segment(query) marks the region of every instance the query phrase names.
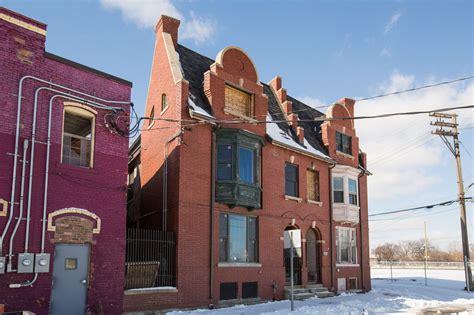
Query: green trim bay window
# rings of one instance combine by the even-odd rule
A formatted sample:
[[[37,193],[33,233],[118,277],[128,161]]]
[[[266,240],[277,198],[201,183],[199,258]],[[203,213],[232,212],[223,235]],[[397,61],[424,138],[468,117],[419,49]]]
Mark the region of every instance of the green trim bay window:
[[[246,131],[235,129],[221,129],[216,132],[216,201],[234,207],[239,206],[246,207],[250,209],[261,208],[261,150],[264,144],[264,140],[260,137],[252,133]]]

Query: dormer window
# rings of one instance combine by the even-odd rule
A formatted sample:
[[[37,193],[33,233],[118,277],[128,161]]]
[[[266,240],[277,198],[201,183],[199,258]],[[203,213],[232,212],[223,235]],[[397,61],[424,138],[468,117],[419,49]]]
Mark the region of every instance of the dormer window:
[[[226,84],[225,89],[225,102],[224,111],[229,114],[245,117],[253,117],[253,98],[252,94],[246,92]]]
[[[350,155],[352,155],[352,150],[351,137],[347,135],[340,132],[336,131],[336,150],[343,153]]]

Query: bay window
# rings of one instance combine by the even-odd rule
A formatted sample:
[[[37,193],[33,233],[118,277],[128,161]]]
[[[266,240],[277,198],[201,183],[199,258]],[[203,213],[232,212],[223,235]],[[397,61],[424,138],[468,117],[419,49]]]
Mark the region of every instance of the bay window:
[[[336,238],[337,260],[337,264],[357,264],[356,228],[336,227]]]
[[[261,149],[263,145],[263,139],[251,133],[237,129],[222,129],[217,132],[216,159],[216,201],[226,204],[232,207],[239,206],[243,206],[252,209],[261,207],[261,180],[260,176],[261,154]]]

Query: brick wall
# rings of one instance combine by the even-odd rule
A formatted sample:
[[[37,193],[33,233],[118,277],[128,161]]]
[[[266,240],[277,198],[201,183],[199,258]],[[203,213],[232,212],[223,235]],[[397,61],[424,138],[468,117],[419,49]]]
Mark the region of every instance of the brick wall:
[[[218,303],[220,299],[219,285],[223,282],[238,282],[238,298],[242,295],[242,282],[257,281],[261,300],[284,299],[285,276],[283,254],[283,232],[293,219],[301,230],[303,240],[314,220],[322,238],[322,284],[333,291],[337,289],[337,277],[357,277],[364,289],[370,289],[370,277],[368,269],[367,189],[365,176],[360,179],[360,196],[362,225],[356,225],[358,241],[362,238],[363,251],[359,251],[359,261],[363,261],[363,282],[361,267],[336,267],[335,234],[335,222],[331,222],[330,197],[331,191],[330,164],[326,162],[266,142],[262,152],[262,186],[263,192],[262,209],[250,210],[240,207],[230,208],[226,205],[215,203],[213,216],[211,221],[211,148],[213,127],[208,124],[190,126],[179,139],[170,143],[168,163],[168,229],[177,232],[177,293],[146,292],[125,295],[125,310],[148,310],[161,308],[202,306]],[[216,61],[203,76],[203,90],[212,108],[213,115],[220,120],[237,118],[224,113],[224,84],[231,84],[255,94],[255,117],[262,119],[267,116],[268,101],[258,80],[258,75],[250,58],[241,49],[229,48],[221,52]],[[179,128],[179,124],[160,121],[154,127],[170,127],[166,129],[146,131],[142,132],[142,213],[155,213],[143,219],[142,226],[161,228],[163,193],[162,194],[164,150],[166,141],[175,135]],[[245,267],[228,267],[218,266],[219,254],[219,216],[221,212],[258,216],[259,224],[259,266]],[[161,32],[163,28],[158,28],[146,113],[150,113],[152,106],[159,104],[162,92],[169,95],[169,109],[160,118],[189,119],[186,102],[188,85],[186,81],[174,82]],[[328,123],[324,130],[324,140],[332,157],[340,164],[357,167],[358,140],[350,121]],[[284,171],[287,160],[299,165],[299,186],[302,202],[285,199]],[[308,203],[306,193],[306,169],[319,170],[320,182],[321,205]],[[344,131],[353,137],[354,160],[335,154],[335,130]],[[266,125],[246,123],[242,124],[223,125],[227,128],[242,128],[264,137]],[[347,103],[348,110],[342,106],[335,106],[333,115],[351,115],[351,105]],[[210,245],[213,249],[213,280],[210,284]],[[307,266],[303,258],[302,278],[303,285],[307,283]],[[275,296],[272,287],[274,282],[279,285]],[[214,235],[210,243],[211,223],[214,228]],[[177,31],[168,29],[177,41]],[[303,257],[307,254],[303,241]]]
[[[112,133],[104,126],[104,115],[109,111],[97,109],[94,155],[94,168],[87,169],[61,164],[61,138],[63,115],[63,99],[56,99],[53,105],[52,126],[47,212],[72,207],[86,209],[102,218],[102,228],[100,234],[94,234],[91,255],[90,276],[91,280],[88,292],[87,308],[94,312],[100,310],[106,313],[119,313],[122,309],[124,262],[126,204],[126,182],[128,147],[128,139]],[[10,200],[15,132],[19,81],[24,75],[30,75],[106,99],[126,101],[130,100],[131,85],[99,73],[45,55],[45,36],[0,19],[0,68],[2,79],[0,83],[0,121],[0,169],[0,198]],[[32,278],[33,274],[0,274],[0,304],[5,304],[8,311],[19,310],[30,310],[39,314],[48,314],[51,289],[51,272],[39,275],[34,286],[10,290],[7,284],[23,282]],[[30,252],[39,253],[40,247],[46,149],[44,144],[36,144],[35,153],[30,230]],[[31,138],[34,93],[36,89],[45,85],[29,79],[24,81],[22,100],[20,132],[20,148],[25,138]],[[39,95],[37,119],[37,140],[46,142],[49,99],[54,93],[43,90]],[[24,221],[19,227],[13,246],[14,255],[24,250],[25,225]],[[43,24],[1,8],[0,12],[14,17],[26,23],[46,28]],[[47,232],[45,252],[54,254],[54,232]],[[21,164],[18,164],[16,187],[16,202],[19,199]],[[11,227],[5,238],[2,256],[7,255]],[[0,232],[4,229],[8,217],[0,217]],[[128,116],[129,105],[120,105]],[[15,205],[15,216],[18,216],[18,205]],[[27,161],[31,154],[28,150]],[[16,258],[13,265],[16,269]]]

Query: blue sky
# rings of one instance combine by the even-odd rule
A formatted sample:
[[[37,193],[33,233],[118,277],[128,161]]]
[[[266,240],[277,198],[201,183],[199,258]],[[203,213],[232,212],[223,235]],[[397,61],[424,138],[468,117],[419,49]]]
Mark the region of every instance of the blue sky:
[[[26,1],[0,0],[0,4],[48,24],[47,51],[133,81],[133,99],[139,113],[143,113],[154,44],[153,24],[161,13],[173,14],[183,20],[180,32],[181,43],[212,58],[226,45],[239,45],[250,55],[256,65],[261,80],[267,82],[276,75],[280,75],[289,94],[315,105],[328,105],[342,97],[363,97],[474,74],[474,28],[473,23],[474,5],[472,1],[197,1],[190,0],[172,1],[91,0],[75,1],[44,0]],[[356,122],[363,147],[368,153],[374,173],[369,182],[370,209],[374,212],[427,204],[456,198],[456,184],[454,160],[439,138],[429,135],[429,116]],[[371,222],[371,246],[390,240],[421,238],[423,231],[423,221],[428,221],[428,232],[433,241],[446,247],[450,242],[459,240],[459,217],[455,205],[431,211],[453,210],[432,215],[421,212],[409,220],[405,214],[396,220]],[[356,104],[356,115],[474,104],[474,82],[465,83],[394,97]],[[464,174],[466,186],[474,181],[473,111],[459,111],[461,123],[461,139],[469,152],[462,150]],[[470,235],[474,238],[474,228],[470,221]]]

